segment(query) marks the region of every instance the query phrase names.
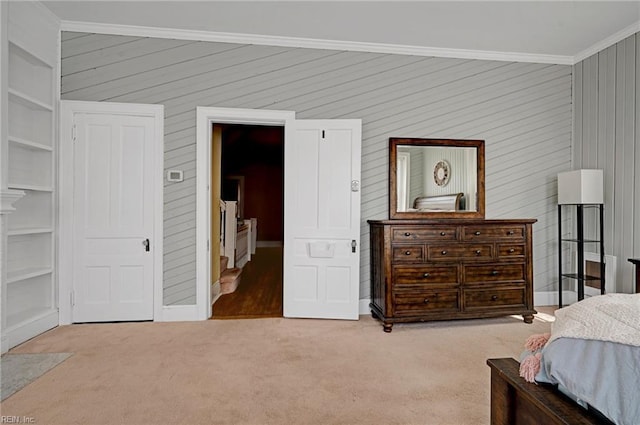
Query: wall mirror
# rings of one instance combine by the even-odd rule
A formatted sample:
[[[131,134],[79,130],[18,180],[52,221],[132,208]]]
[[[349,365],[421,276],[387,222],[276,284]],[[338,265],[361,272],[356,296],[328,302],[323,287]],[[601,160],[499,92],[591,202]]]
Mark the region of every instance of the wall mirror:
[[[463,218],[484,218],[485,205],[484,164],[484,140],[429,139],[409,138],[390,138],[390,185],[390,219]]]

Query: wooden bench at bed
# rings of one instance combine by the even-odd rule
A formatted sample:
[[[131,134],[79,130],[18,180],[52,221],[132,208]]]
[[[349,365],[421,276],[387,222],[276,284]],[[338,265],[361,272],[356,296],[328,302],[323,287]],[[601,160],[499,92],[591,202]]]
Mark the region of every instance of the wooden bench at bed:
[[[497,359],[488,359],[487,363],[491,369],[491,425],[549,425],[553,424],[572,425],[614,425],[600,414],[583,408],[563,394],[552,385],[529,383],[519,376],[519,362],[512,358],[499,358]]]

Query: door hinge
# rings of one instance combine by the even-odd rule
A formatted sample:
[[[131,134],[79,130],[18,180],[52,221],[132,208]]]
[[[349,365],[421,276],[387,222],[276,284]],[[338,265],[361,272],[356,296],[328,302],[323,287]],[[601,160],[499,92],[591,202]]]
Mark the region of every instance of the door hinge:
[[[71,306],[75,306],[75,295],[74,291],[71,291],[70,294],[70,300]]]
[[[210,242],[211,241],[207,240],[207,251],[211,250],[210,249]]]
[[[75,142],[77,138],[77,127],[74,123],[72,126],[72,141]]]
[[[325,130],[322,130],[322,139],[325,139]]]

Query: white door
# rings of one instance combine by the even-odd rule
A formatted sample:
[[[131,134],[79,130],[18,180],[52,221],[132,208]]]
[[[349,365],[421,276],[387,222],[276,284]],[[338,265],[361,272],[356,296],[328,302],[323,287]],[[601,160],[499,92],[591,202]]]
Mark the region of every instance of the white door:
[[[154,248],[162,243],[154,239],[154,165],[158,137],[154,117],[123,115],[111,113],[75,113],[74,117],[75,137],[73,144],[73,269],[72,316],[74,322],[124,321],[153,319],[154,305]]]
[[[286,123],[285,145],[284,280],[283,310],[286,317],[345,319],[358,319],[359,307],[360,208],[361,138],[361,120],[293,120]]]

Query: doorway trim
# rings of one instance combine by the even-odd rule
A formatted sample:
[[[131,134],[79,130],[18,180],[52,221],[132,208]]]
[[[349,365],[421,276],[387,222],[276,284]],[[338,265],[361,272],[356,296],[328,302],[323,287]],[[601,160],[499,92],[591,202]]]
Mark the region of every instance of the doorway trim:
[[[205,107],[196,107],[196,174],[197,178],[196,185],[196,300],[197,320],[207,320],[212,315],[211,294],[211,282],[210,245],[210,225],[212,217],[212,209],[210,192],[211,170],[212,172],[211,153],[212,125],[215,123],[224,124],[269,125],[286,127],[287,121],[296,119],[295,111]]]
[[[150,117],[154,118],[155,141],[153,173],[154,171],[154,201],[152,207],[154,211],[153,237],[155,241],[153,252],[154,257],[153,300],[153,321],[161,321],[163,309],[163,233],[164,133],[164,105],[105,102],[61,100],[59,120],[58,193],[58,222],[59,238],[57,243],[58,289],[59,325],[72,324],[73,274],[74,261],[73,246],[74,232],[73,228],[74,152],[73,140],[74,128],[74,114],[83,113],[130,115]]]

